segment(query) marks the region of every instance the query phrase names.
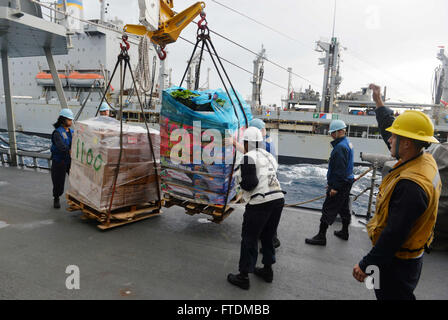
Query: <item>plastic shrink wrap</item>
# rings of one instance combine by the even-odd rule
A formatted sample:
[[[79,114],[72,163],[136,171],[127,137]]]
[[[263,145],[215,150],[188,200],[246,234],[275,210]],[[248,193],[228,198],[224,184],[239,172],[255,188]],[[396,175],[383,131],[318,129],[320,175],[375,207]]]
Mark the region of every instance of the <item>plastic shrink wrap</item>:
[[[74,127],[74,134],[72,142],[71,157],[72,161],[69,178],[69,194],[85,204],[101,212],[105,212],[109,209],[112,192],[120,151],[120,122],[110,117],[98,117],[82,121],[77,121]],[[154,159],[149,143],[146,129],[135,125],[123,124],[123,147],[120,166],[111,210],[144,203],[158,199],[157,184]],[[149,129],[156,159],[158,166],[159,158],[160,135],[157,130]]]
[[[224,144],[225,137],[230,135],[236,138],[241,135],[246,125],[246,121],[235,95],[231,94],[239,117],[236,116],[232,105],[226,93],[221,90],[192,91],[192,99],[178,98],[185,89],[177,87],[164,90],[160,120],[160,127],[161,143],[160,147],[161,171],[161,186],[163,191],[175,197],[184,199],[197,203],[219,205],[224,205],[228,188],[232,166],[234,150],[232,146]],[[252,119],[250,107],[239,94],[248,122]],[[228,202],[236,195],[235,177],[233,177],[230,187]],[[215,141],[211,134],[209,129],[220,135],[220,139]],[[179,152],[180,148],[176,148],[180,142],[185,147]],[[209,155],[213,162],[205,159],[204,155]]]

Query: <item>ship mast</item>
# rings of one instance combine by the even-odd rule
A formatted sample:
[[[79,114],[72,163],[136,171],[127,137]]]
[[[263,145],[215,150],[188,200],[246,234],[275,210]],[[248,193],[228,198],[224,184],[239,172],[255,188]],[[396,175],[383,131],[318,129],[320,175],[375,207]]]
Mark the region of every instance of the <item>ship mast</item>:
[[[200,60],[201,56],[201,52],[199,52],[195,54],[195,55],[192,59],[188,69],[186,81],[187,85],[187,90],[193,90],[197,79],[195,78],[200,76],[198,73],[198,69],[201,62]],[[203,57],[202,60],[204,60]]]
[[[289,100],[291,99],[291,95],[293,90],[292,85],[292,68],[290,67],[288,67],[288,85],[287,100]],[[286,107],[289,109],[289,103]]]
[[[257,57],[253,62],[254,66],[253,72],[252,87],[252,91],[251,106],[253,110],[261,105],[261,86],[263,78],[264,68],[264,61],[266,57],[266,50],[262,44],[262,48]]]
[[[106,9],[105,5],[105,0],[100,0],[101,5],[100,14],[100,20],[101,22],[105,22],[105,15]]]
[[[166,88],[166,85],[167,79],[169,75],[166,71],[166,69],[165,60],[160,60],[159,73],[159,97],[161,100],[163,90],[167,89]]]
[[[331,43],[321,41],[317,41],[316,51],[325,53],[325,57],[319,59],[319,65],[324,65],[324,75],[322,93],[322,99],[319,108],[319,112],[331,113],[333,112],[334,102],[338,87],[341,82],[341,78],[339,74],[340,50],[340,45],[337,39],[334,35],[335,30],[336,12],[336,0],[335,0],[334,15]]]
[[[436,79],[435,88],[436,90],[434,100],[433,102],[436,104],[440,104],[441,100],[448,103],[448,58],[445,53],[445,50],[442,46],[437,56],[437,57],[442,63],[436,75]]]

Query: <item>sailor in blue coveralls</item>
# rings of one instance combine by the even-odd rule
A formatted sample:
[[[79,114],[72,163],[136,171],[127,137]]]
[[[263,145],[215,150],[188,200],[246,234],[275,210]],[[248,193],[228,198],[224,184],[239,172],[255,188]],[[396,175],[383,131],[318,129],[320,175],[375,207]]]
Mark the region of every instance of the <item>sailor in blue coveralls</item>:
[[[60,202],[59,197],[63,194],[66,174],[69,174],[71,160],[70,153],[72,141],[73,131],[70,127],[74,118],[73,112],[69,109],[62,109],[59,115],[57,122],[53,125],[55,129],[52,134],[51,140],[52,142],[51,150],[52,156],[51,176],[53,185],[54,208],[60,208]]]
[[[354,180],[353,170],[354,164],[354,150],[349,140],[346,136],[346,124],[341,120],[333,120],[330,124],[330,128],[329,132],[334,140],[331,143],[333,147],[329,160],[327,176],[327,194],[322,209],[322,216],[318,234],[312,238],[306,238],[305,243],[313,245],[326,245],[326,233],[328,226],[333,224],[338,214],[342,217],[342,230],[334,232],[334,235],[344,240],[349,240],[349,226],[351,221],[350,202],[349,196]]]
[[[271,137],[267,134],[264,121],[258,118],[255,118],[250,121],[249,126],[258,128],[261,132],[263,137],[263,145],[266,151],[270,153],[276,158],[276,152],[274,144],[271,139]]]

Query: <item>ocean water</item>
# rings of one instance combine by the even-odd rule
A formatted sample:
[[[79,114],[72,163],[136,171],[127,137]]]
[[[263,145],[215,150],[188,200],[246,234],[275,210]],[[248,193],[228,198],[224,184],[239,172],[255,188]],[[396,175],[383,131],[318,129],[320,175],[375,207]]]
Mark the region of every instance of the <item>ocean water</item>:
[[[287,203],[295,204],[301,202],[313,199],[322,195],[325,195],[327,184],[326,180],[327,168],[326,164],[321,165],[301,164],[295,165],[279,165],[278,176],[283,188],[287,193],[285,197]],[[353,184],[351,192],[354,198],[371,185],[372,171]],[[352,202],[352,210],[357,214],[366,214],[368,205],[369,192],[366,192],[357,199],[356,201]],[[309,208],[320,209],[325,199],[322,199],[302,205]],[[357,177],[367,170],[369,167],[357,166],[354,170],[355,177]],[[380,177],[377,176],[376,184],[380,183]]]
[[[37,136],[31,136],[19,133],[17,133],[16,136],[17,143],[19,148],[29,151],[38,152],[45,150],[41,153],[46,154],[50,154],[51,140]],[[9,141],[8,134],[5,132],[0,132],[0,137],[7,142]],[[38,165],[44,167],[48,166],[46,160],[38,160]],[[24,163],[28,165],[32,165],[32,159],[24,157]],[[0,139],[0,148],[8,148],[8,146],[5,142]]]
[[[315,198],[325,194],[326,190],[326,183],[327,165],[296,164],[298,165],[279,165],[278,176],[283,189],[287,192],[286,196],[286,203],[290,204],[294,204]],[[37,151],[47,148],[49,149],[51,144],[50,140],[36,136],[29,136],[18,133],[17,138],[18,144],[20,148],[32,151]],[[368,203],[368,197],[369,191],[352,203],[352,210],[358,214],[366,214]],[[370,172],[353,185],[351,193],[355,196],[370,186],[372,173]],[[305,207],[321,209],[324,199],[302,205]],[[356,177],[369,168],[359,166],[354,168],[354,173]],[[44,167],[48,166],[46,160],[40,160],[39,165]],[[7,133],[1,132],[0,137],[8,141]],[[28,158],[24,158],[25,164],[32,165],[32,160]],[[0,141],[0,148],[8,148],[4,142]],[[380,178],[378,178],[376,183],[380,183]],[[49,150],[44,152],[49,154]]]

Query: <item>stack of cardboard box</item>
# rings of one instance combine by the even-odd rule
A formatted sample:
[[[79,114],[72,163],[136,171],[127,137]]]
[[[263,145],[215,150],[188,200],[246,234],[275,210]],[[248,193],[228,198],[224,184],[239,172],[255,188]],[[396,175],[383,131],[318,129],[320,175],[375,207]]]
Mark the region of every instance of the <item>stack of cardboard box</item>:
[[[237,193],[235,178],[230,179],[232,170],[235,150],[232,145],[225,145],[225,138],[231,136],[236,138],[242,135],[245,124],[245,119],[241,110],[237,107],[238,117],[237,117],[228,97],[222,90],[194,91],[196,104],[203,103],[211,106],[213,112],[197,111],[175,98],[171,93],[180,91],[184,89],[174,87],[164,91],[163,96],[160,120],[160,134],[161,138],[160,155],[162,169],[161,174],[161,187],[163,192],[175,197],[202,204],[224,205],[234,198]],[[252,118],[249,106],[241,99],[249,122]],[[219,104],[218,100],[225,101],[224,105]]]
[[[75,123],[71,154],[72,161],[69,182],[69,194],[85,204],[101,212],[105,212],[109,209],[113,186],[120,154],[120,121],[107,117],[99,117]],[[147,130],[140,127],[124,124],[123,133],[121,159],[112,206],[112,210],[124,207],[145,203],[149,201],[158,200],[158,187],[155,167],[159,161],[159,152],[160,136],[158,131],[151,128],[150,132],[156,160],[156,164],[148,140]]]

